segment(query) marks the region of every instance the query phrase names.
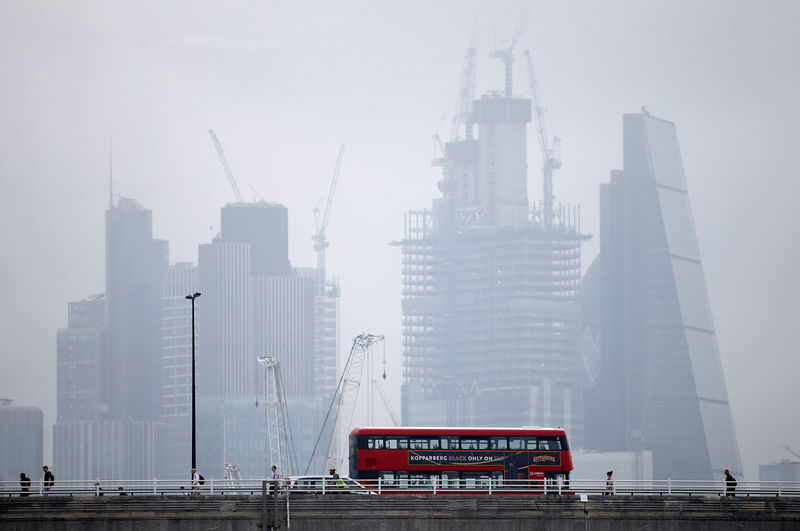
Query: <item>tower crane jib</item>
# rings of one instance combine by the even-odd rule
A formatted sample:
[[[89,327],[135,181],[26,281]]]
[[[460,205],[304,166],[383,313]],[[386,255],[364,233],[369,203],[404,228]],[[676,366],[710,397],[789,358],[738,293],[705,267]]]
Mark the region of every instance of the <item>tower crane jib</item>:
[[[311,237],[314,244],[314,249],[317,254],[317,266],[318,286],[317,284],[318,295],[324,295],[325,273],[325,249],[329,246],[325,236],[333,199],[340,173],[345,147],[345,145],[340,145],[338,152],[324,213],[321,223],[319,220],[319,208],[314,208],[315,219],[317,226],[317,232]]]
[[[535,112],[542,162],[543,186],[543,199],[542,218],[545,228],[549,228],[552,224],[553,216],[553,185],[552,181],[553,171],[561,167],[560,153],[560,138],[554,137],[551,144],[549,138],[544,117],[544,110],[539,93],[538,84],[529,50],[525,50],[530,82],[530,88]]]
[[[208,132],[214,144],[226,175],[238,203],[244,202],[235,179],[229,165],[220,142],[213,129],[209,129]]]

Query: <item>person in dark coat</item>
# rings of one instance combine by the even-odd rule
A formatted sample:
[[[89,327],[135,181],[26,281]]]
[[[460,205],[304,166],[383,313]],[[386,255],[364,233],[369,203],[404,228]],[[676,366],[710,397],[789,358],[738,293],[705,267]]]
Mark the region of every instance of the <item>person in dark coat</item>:
[[[27,477],[25,473],[20,473],[20,482],[21,490],[20,497],[26,497],[30,495],[29,489],[31,484],[31,478]]]
[[[726,490],[726,496],[735,496],[735,488],[737,484],[736,480],[730,473],[728,469],[725,469],[724,472],[725,476]]]

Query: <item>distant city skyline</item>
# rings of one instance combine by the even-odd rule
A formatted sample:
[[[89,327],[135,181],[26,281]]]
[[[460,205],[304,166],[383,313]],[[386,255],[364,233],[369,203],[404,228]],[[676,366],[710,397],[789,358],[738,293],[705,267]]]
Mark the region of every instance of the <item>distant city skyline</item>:
[[[67,327],[67,304],[104,291],[103,212],[108,202],[109,134],[113,134],[115,193],[134,198],[154,212],[154,236],[171,242],[172,261],[197,263],[197,246],[219,233],[219,208],[234,199],[206,130],[212,126],[220,134],[244,196],[259,195],[289,208],[289,255],[294,266],[314,266],[312,211],[326,191],[338,144],[349,146],[328,232],[327,270],[342,285],[340,353],[362,330],[386,335],[386,388],[397,409],[400,400],[402,320],[399,251],[386,243],[403,237],[402,214],[436,196],[440,172],[430,165],[430,134],[446,131],[472,27],[478,30],[476,94],[497,88],[504,67],[488,54],[507,39],[528,2],[512,0],[368,6],[358,2],[286,4],[235,1],[222,10],[207,1],[154,6],[78,2],[69,4],[10,2],[0,4],[0,70],[9,82],[0,87],[0,97],[8,104],[0,130],[0,186],[3,260],[0,269],[0,395],[44,410],[46,462],[53,466],[50,428],[56,421],[56,329]],[[783,446],[798,449],[800,438],[792,407],[800,398],[795,379],[800,363],[794,353],[794,305],[800,291],[790,280],[800,256],[794,198],[800,195],[799,165],[794,138],[800,111],[800,71],[790,67],[800,50],[792,22],[800,16],[796,2],[777,0],[767,9],[757,2],[712,0],[688,8],[661,1],[634,3],[612,0],[605,2],[544,2],[533,5],[516,51],[531,50],[553,133],[563,138],[563,164],[553,184],[556,197],[581,207],[581,229],[593,237],[582,246],[584,270],[599,250],[599,183],[607,180],[608,169],[621,167],[623,113],[638,112],[642,106],[677,123],[719,349],[746,478],[756,479],[758,464],[790,456]],[[528,141],[529,201],[539,201],[538,147]],[[526,94],[524,75],[516,75],[514,93]],[[515,68],[524,71],[521,54]]]

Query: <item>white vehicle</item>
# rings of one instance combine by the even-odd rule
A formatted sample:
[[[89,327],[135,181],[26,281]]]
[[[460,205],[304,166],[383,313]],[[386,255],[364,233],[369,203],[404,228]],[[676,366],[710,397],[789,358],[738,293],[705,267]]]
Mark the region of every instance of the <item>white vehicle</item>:
[[[357,494],[376,494],[350,477],[345,476],[323,475],[298,475],[287,477],[287,487],[288,493],[305,494],[336,494],[340,493]]]

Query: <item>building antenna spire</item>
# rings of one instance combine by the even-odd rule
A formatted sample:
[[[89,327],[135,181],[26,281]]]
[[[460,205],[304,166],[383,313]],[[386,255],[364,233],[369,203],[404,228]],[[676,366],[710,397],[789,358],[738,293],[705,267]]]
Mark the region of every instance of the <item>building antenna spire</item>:
[[[113,208],[113,134],[110,133],[109,136],[109,208]]]

